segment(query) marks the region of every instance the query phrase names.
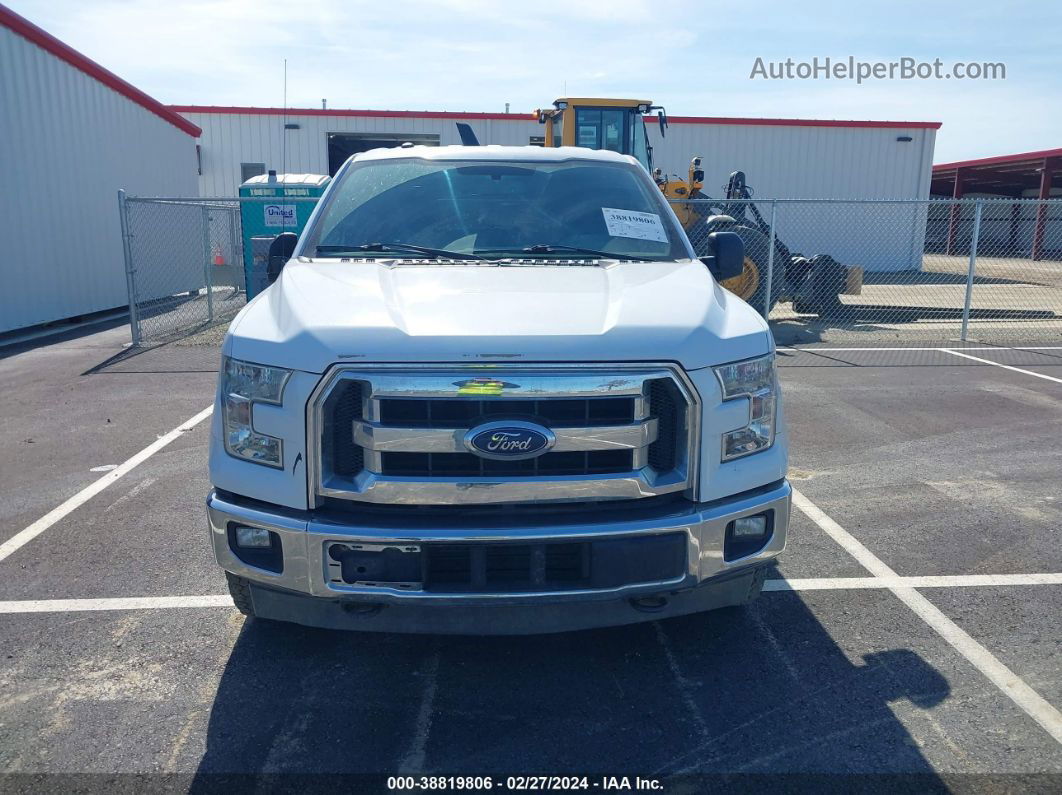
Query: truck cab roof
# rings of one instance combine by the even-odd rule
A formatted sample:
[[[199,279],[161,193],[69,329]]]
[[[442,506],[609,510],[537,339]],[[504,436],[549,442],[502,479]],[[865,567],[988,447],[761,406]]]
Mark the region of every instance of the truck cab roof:
[[[607,150],[598,150],[580,147],[501,146],[497,145],[475,146],[450,145],[445,146],[404,146],[375,149],[353,155],[352,160],[358,162],[408,158],[412,157],[429,160],[493,160],[543,162],[557,162],[575,159],[603,162],[638,164],[636,158]]]

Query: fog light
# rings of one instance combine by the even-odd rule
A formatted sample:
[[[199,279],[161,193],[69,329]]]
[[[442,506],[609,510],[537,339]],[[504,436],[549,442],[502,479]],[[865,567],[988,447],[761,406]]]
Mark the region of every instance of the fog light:
[[[758,515],[739,518],[734,521],[732,534],[735,539],[749,539],[761,537],[767,533],[767,519],[765,515]]]
[[[270,532],[266,529],[246,526],[237,526],[235,529],[236,543],[238,547],[245,548],[269,548],[271,544]]]

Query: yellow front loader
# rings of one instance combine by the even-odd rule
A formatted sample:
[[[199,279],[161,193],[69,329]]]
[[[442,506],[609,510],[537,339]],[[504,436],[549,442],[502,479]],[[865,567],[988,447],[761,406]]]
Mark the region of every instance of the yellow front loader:
[[[692,157],[686,176],[670,176],[654,165],[645,119],[655,117],[662,137],[666,134],[667,118],[665,110],[647,100],[594,98],[558,98],[551,108],[537,110],[534,115],[545,128],[544,147],[572,146],[610,150],[633,156],[647,169],[666,198],[675,202],[672,207],[699,255],[711,231],[734,231],[745,243],[745,266],[742,274],[721,284],[766,315],[778,300],[793,300],[797,312],[824,315],[835,313],[843,306],[838,294],[860,292],[862,272],[860,268],[846,268],[827,254],[808,258],[793,254],[775,237],[769,302],[767,298],[767,277],[771,246],[770,228],[752,202],[743,171],[730,174],[725,199],[695,202],[690,199],[710,199],[702,190],[704,178],[700,157]]]

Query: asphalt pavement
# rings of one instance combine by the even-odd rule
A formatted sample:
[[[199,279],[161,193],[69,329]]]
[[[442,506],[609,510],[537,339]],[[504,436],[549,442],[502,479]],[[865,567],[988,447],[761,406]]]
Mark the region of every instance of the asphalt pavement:
[[[699,791],[707,786],[766,787],[778,782],[839,788],[1056,792],[1062,785],[1062,734],[1052,734],[1051,713],[1031,708],[1026,689],[1056,711],[1062,703],[1062,579],[1039,585],[1030,575],[1062,573],[1062,349],[1019,350],[969,346],[964,357],[937,350],[780,349],[794,485],[828,520],[794,509],[790,546],[771,575],[772,587],[753,606],[616,629],[532,637],[431,637],[337,633],[245,619],[221,599],[88,609],[72,600],[224,596],[226,587],[208,547],[204,507],[209,418],[193,425],[55,521],[41,520],[139,451],[185,425],[211,403],[217,351],[170,347],[123,359],[120,328],[0,353],[0,545],[32,527],[46,528],[0,558],[0,789],[211,789],[248,784],[244,774],[271,774],[273,787],[326,788],[325,773],[363,774],[361,789],[384,788],[390,775],[495,776],[500,790],[509,775],[587,775],[590,789],[607,789],[607,775],[658,780],[665,791]],[[835,525],[899,577],[937,577],[933,587],[883,586],[836,533]],[[990,661],[1004,665],[1016,682],[1001,687]],[[940,613],[915,610],[910,591]],[[977,584],[997,575],[1007,575],[1006,584]]]

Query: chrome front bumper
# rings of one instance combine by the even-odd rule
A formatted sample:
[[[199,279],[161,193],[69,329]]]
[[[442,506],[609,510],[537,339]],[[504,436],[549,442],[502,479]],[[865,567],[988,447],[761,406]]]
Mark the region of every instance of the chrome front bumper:
[[[770,561],[784,550],[790,510],[791,487],[784,481],[725,500],[696,505],[694,510],[677,511],[673,506],[655,513],[634,507],[604,521],[575,523],[517,523],[501,526],[483,518],[456,523],[420,520],[414,527],[390,517],[369,523],[349,524],[349,516],[291,510],[211,493],[207,501],[210,531],[216,559],[222,568],[274,592],[316,597],[311,602],[328,600],[365,605],[401,605],[532,606],[553,603],[625,600],[632,597],[683,592],[714,580],[724,580]],[[536,542],[625,538],[668,533],[683,533],[687,545],[686,568],[680,577],[607,589],[489,593],[448,593],[383,586],[357,586],[329,582],[327,550],[331,543],[401,544],[440,542]],[[279,574],[245,564],[231,550],[228,531],[231,524],[265,528],[279,535],[283,550],[283,571]],[[731,561],[724,560],[724,535],[728,523],[740,517],[773,511],[773,532],[765,546],[753,554]]]

